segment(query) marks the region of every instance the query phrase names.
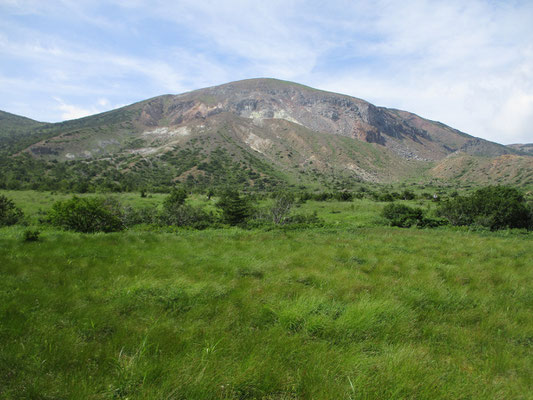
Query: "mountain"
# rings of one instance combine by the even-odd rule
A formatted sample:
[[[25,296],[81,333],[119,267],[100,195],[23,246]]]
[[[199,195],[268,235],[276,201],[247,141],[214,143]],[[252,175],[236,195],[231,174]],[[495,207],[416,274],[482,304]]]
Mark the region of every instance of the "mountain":
[[[43,123],[24,117],[2,111],[0,111],[0,136],[4,137],[13,134],[18,131],[24,129],[31,128],[42,125]]]
[[[506,146],[510,148],[511,148],[515,150],[521,151],[521,152],[533,155],[533,143],[530,143],[526,144],[511,144]]]
[[[100,165],[91,177],[87,172],[83,177],[93,181],[104,176],[108,179],[146,185],[155,180],[161,184],[184,181],[201,185],[246,184],[262,187],[284,184],[314,184],[343,186],[355,181],[394,182],[410,179],[460,179],[466,175],[455,166],[464,165],[451,160],[469,157],[474,160],[505,156],[510,167],[530,168],[530,159],[521,151],[471,136],[438,122],[427,120],[409,112],[375,106],[361,99],[315,89],[294,83],[272,79],[251,79],[198,90],[184,94],[159,96],[112,111],[80,119],[54,124],[37,123],[21,128],[20,140],[5,142],[0,137],[0,149],[11,156],[30,156],[34,162],[65,162],[82,170],[88,166]],[[481,163],[471,163],[473,169],[484,169]],[[527,173],[524,182],[519,179],[516,184],[528,184]]]
[[[22,144],[30,145],[35,141],[35,137],[33,137],[33,129],[47,125],[44,123],[40,122],[24,117],[2,111],[0,111],[0,148],[5,147],[14,146],[15,144],[24,145]],[[29,140],[26,143],[25,140]]]

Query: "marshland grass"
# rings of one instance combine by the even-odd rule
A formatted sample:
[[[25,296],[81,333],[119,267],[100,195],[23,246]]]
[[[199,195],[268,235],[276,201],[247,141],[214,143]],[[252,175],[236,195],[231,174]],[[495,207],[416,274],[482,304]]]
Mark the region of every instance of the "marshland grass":
[[[77,234],[43,228],[39,242],[22,242],[24,227],[0,228],[0,399],[457,399],[530,399],[533,392],[533,276],[531,235],[480,233],[448,229],[428,230],[376,227],[377,210],[372,210],[351,224],[338,216],[364,209],[364,203],[339,203],[320,212],[329,219],[327,228],[296,231],[249,231],[233,229],[165,233],[133,231],[111,234]],[[320,211],[319,204],[302,205]]]

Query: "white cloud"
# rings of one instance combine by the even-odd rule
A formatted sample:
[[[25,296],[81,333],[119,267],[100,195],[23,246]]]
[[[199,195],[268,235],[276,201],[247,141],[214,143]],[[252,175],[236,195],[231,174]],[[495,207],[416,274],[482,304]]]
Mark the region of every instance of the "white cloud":
[[[517,3],[516,7],[495,5],[484,1],[461,2],[451,1],[444,3],[420,1],[412,1],[399,8],[395,2],[379,2],[367,28],[379,33],[379,40],[362,48],[366,57],[374,57],[383,64],[371,69],[364,66],[352,68],[341,75],[321,77],[316,84],[335,90],[365,98],[381,105],[405,109],[431,119],[436,119],[474,135],[503,143],[533,141],[533,132],[529,126],[528,98],[533,95],[532,48],[533,27],[528,21],[533,20],[533,7],[527,3]]]
[[[98,98],[98,105],[104,107],[110,106],[109,105],[110,103],[108,99],[104,98],[100,98],[99,100]]]
[[[57,108],[61,113],[62,120],[68,120],[80,118],[95,114],[99,112],[96,107],[92,107],[89,109],[70,104],[65,103],[62,99],[58,97],[54,97],[54,100],[58,103]]]
[[[112,109],[118,108],[124,106],[121,104],[110,104],[109,100],[105,99],[98,99],[96,103],[87,107],[74,104],[67,104],[63,99],[54,96],[53,98],[57,104],[56,107],[62,120],[68,120],[82,118],[87,116],[96,114]]]

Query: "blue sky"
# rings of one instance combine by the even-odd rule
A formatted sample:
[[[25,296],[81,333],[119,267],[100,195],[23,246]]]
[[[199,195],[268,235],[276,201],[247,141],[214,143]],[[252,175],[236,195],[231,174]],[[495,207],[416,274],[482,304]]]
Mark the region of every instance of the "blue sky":
[[[533,142],[533,1],[464,0],[432,1],[427,0],[321,1],[228,1],[60,0],[0,0],[0,109],[42,121],[59,121],[93,114],[166,93],[177,93],[247,78],[270,77],[294,81],[318,88],[352,95],[382,106],[399,108],[442,122],[476,136],[503,143]]]

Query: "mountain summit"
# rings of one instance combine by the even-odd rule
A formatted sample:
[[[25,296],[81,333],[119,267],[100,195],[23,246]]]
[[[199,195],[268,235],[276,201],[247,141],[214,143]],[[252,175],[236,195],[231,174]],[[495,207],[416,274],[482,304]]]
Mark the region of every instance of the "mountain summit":
[[[345,181],[351,179],[388,182],[411,178],[444,162],[449,166],[436,171],[440,174],[456,164],[449,159],[509,156],[529,165],[531,159],[518,150],[471,136],[438,122],[427,120],[409,112],[375,106],[361,99],[315,89],[295,83],[272,79],[250,79],[202,89],[178,95],[164,95],[101,114],[56,124],[32,124],[21,136],[20,145],[10,147],[11,154],[25,153],[44,160],[87,162],[110,160],[121,173],[131,172],[153,162],[166,165],[172,170],[173,179],[195,181],[207,184],[215,183],[222,170],[239,171],[239,182],[262,185],[274,182],[307,183],[321,179],[327,181],[334,177]]]

